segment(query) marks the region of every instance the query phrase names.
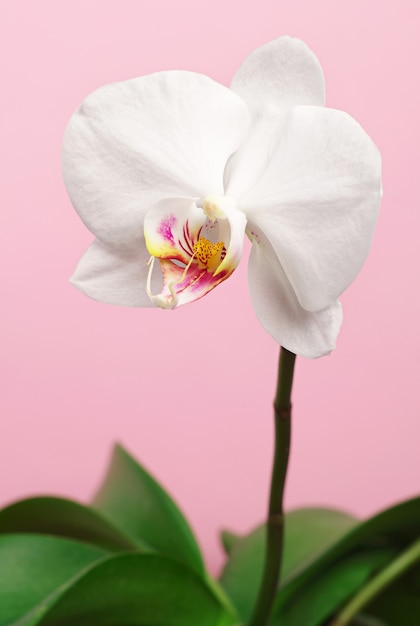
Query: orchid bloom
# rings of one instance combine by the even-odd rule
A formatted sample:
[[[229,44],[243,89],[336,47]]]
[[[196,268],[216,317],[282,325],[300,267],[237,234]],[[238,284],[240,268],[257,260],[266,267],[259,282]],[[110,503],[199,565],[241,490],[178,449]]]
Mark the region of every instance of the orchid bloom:
[[[261,324],[278,343],[297,354],[312,358],[331,352],[343,318],[338,298],[361,269],[369,250],[381,197],[381,162],[378,150],[359,124],[344,112],[326,108],[323,74],[316,57],[302,41],[283,36],[255,50],[242,64],[228,89],[201,74],[184,71],[165,71],[102,87],[87,97],[72,117],[65,133],[63,152],[63,176],[74,207],[96,238],[79,263],[71,281],[86,295],[103,302],[127,306],[157,306],[171,309],[202,297],[231,275],[241,260],[245,233],[252,243],[249,261],[249,284],[252,301]]]

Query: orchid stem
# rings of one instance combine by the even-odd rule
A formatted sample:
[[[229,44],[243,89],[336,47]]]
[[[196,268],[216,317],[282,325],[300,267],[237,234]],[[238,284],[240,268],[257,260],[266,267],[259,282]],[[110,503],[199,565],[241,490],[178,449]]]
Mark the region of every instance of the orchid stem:
[[[283,549],[284,527],[283,497],[289,457],[291,428],[291,395],[295,361],[296,355],[281,346],[279,361],[277,388],[274,403],[275,431],[274,459],[272,473],[268,516],[266,526],[266,540],[265,559],[262,580],[254,611],[248,626],[265,626],[269,619],[279,582]]]

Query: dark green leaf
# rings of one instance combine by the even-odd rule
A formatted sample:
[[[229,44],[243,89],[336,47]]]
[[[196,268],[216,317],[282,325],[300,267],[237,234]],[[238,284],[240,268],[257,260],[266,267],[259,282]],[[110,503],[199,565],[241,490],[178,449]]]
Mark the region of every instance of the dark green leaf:
[[[89,565],[106,555],[105,551],[93,546],[72,540],[44,535],[31,535],[23,534],[11,535],[5,534],[0,536],[0,626],[8,626],[24,615],[58,587],[63,584]]]
[[[321,553],[335,542],[357,523],[355,519],[344,513],[332,510],[307,508],[286,513],[285,530],[285,542],[284,557],[282,567],[282,577],[290,575],[301,567],[312,561]],[[244,621],[248,621],[255,602],[262,574],[264,546],[265,542],[265,527],[261,526],[248,535],[230,542],[230,558],[222,574],[221,583],[234,603]]]
[[[420,625],[420,567],[417,567],[409,571],[391,586],[386,588],[383,593],[376,598],[365,610],[367,614],[374,616],[383,620],[387,626],[415,626],[418,622]]]
[[[277,615],[290,599],[303,597],[319,577],[334,563],[343,559],[349,554],[371,548],[393,546],[399,551],[417,537],[420,526],[420,497],[400,504],[387,510],[364,522],[358,523],[345,515],[336,518],[337,528],[334,532],[334,514],[338,512],[332,512],[331,529],[325,526],[322,513],[320,518],[321,522],[318,536],[316,517],[316,509],[311,520],[311,509],[296,511],[286,516],[285,551],[282,573],[281,586],[276,598],[273,614]],[[244,621],[248,620],[255,602],[257,590],[261,579],[265,533],[264,528],[260,527],[247,536],[234,543],[232,549],[231,556],[222,575],[221,581]],[[296,531],[293,542],[289,534],[293,527]],[[298,525],[292,522],[292,514],[297,516]],[[326,511],[327,522],[331,512]],[[307,538],[308,546],[304,545]]]
[[[386,623],[381,620],[366,614],[362,614],[356,617],[356,619],[352,621],[351,626],[388,626]]]
[[[274,626],[320,626],[326,619],[331,617],[343,603],[351,597],[368,579],[371,575],[391,561],[397,554],[396,549],[386,548],[376,548],[348,556],[342,560],[335,563],[312,582],[310,586],[305,587],[304,593],[295,594],[292,599],[276,611],[275,615],[270,623]]]
[[[116,528],[98,512],[91,508],[69,500],[51,497],[37,497],[14,503],[0,511],[0,533],[14,533],[18,532],[50,534],[78,539],[115,551],[131,550],[137,547],[129,538]]]
[[[235,617],[227,606],[223,604],[202,577],[185,565],[159,554],[153,553],[145,554],[127,553],[108,557],[86,570],[69,584],[58,590],[38,606],[15,626],[136,626],[233,626],[236,622]]]
[[[106,477],[92,505],[97,509],[134,542],[140,546],[146,544],[158,551],[178,558],[200,573],[204,573],[204,565],[198,546],[191,530],[183,515],[170,497],[145,469],[140,466],[121,446],[117,445]]]
[[[276,598],[274,613],[277,605],[283,605],[287,599],[295,594],[299,596],[305,593],[305,589],[312,585],[313,581],[328,567],[333,563],[339,561],[352,552],[378,547],[392,546],[400,551],[418,537],[420,525],[420,497],[402,503],[390,508],[367,520],[356,525],[329,547],[317,558],[313,559],[311,563],[306,563],[304,567],[295,569],[284,576],[281,584],[281,588]],[[307,532],[311,532],[309,526]]]

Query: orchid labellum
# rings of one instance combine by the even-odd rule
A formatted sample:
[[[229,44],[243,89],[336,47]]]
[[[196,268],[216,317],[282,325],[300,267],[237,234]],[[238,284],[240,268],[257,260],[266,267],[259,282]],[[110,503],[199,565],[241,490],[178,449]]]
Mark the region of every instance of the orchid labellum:
[[[245,233],[253,243],[249,260],[249,289],[258,319],[277,342],[293,353],[315,358],[332,351],[343,318],[338,297],[356,276],[368,254],[381,197],[381,162],[378,150],[359,124],[346,113],[324,107],[325,93],[322,71],[316,58],[302,41],[284,36],[255,50],[242,64],[228,89],[203,75],[184,71],[166,71],[102,87],[87,97],[72,117],[65,134],[63,153],[64,179],[74,207],[96,238],[81,260],[71,281],[85,294],[100,301],[127,306],[156,306],[171,309],[202,297],[231,275],[241,260]]]

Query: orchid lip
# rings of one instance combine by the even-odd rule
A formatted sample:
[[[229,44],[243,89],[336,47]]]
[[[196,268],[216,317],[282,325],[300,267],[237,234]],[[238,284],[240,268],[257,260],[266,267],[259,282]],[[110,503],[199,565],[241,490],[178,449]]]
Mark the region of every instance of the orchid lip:
[[[210,272],[212,268],[217,269],[226,252],[224,241],[213,243],[205,238],[200,236],[198,241],[193,244],[193,253],[188,264],[184,268],[181,277],[175,282],[168,283],[168,288],[171,295],[171,301],[160,294],[153,295],[151,291],[151,280],[154,264],[156,257],[151,256],[148,262],[149,268],[147,279],[146,290],[149,297],[157,306],[167,309],[172,309],[176,307],[178,303],[178,297],[175,288],[183,282],[192,263],[196,260],[200,269],[205,269]],[[182,264],[177,263],[173,260],[175,266],[182,267]]]
[[[145,240],[150,256],[146,289],[147,295],[156,306],[167,309],[173,309],[180,305],[200,298],[231,275],[241,258],[242,244],[238,245],[238,241],[243,238],[244,226],[239,236],[233,226],[239,212],[234,209],[235,200],[228,196],[205,196],[202,207],[198,206],[194,198],[168,198],[154,206],[147,215],[145,221]],[[154,294],[151,288],[155,259],[159,259],[163,280],[163,287],[160,293]],[[240,225],[246,218],[241,213]]]
[[[174,288],[177,283],[172,283],[168,285],[172,298],[173,299],[169,300],[160,294],[152,294],[151,289],[151,281],[153,270],[154,264],[156,257],[151,256],[147,263],[149,269],[147,277],[146,290],[148,296],[153,303],[160,308],[167,309],[172,309],[176,307],[178,302],[178,297],[176,293]]]

